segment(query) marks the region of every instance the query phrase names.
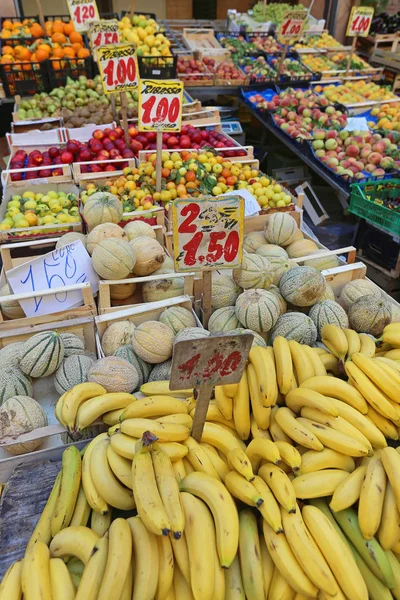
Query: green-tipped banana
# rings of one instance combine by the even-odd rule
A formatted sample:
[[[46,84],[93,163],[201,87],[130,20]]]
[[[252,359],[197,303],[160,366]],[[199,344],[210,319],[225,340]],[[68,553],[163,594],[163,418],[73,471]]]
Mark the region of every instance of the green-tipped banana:
[[[392,600],[392,596],[391,592],[372,572],[364,561],[351,543],[348,543],[352,551],[357,565],[362,575],[368,590],[369,600]]]

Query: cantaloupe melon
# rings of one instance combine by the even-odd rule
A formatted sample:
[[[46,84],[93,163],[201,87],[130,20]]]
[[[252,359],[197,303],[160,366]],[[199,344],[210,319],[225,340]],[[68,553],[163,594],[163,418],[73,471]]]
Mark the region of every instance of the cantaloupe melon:
[[[68,244],[70,244],[77,241],[81,241],[85,248],[86,248],[87,235],[77,232],[72,231],[67,233],[63,235],[58,240],[56,244],[56,248],[59,248]]]
[[[147,276],[153,273],[164,263],[166,254],[163,248],[158,241],[146,236],[140,236],[132,239],[129,244],[136,254],[136,262],[133,269],[133,273],[138,276]]]
[[[275,286],[276,285],[271,285],[268,289],[268,291],[274,294],[277,298],[279,303],[280,311],[280,315],[285,314],[287,310],[287,304],[285,300],[281,294],[280,291],[279,287]]]
[[[335,295],[333,290],[328,283],[326,283],[323,294],[322,295],[319,300],[321,301],[326,300],[335,300]]]
[[[18,366],[7,366],[3,365],[1,369],[0,374],[0,407],[3,402],[16,395],[24,395],[31,396],[33,392],[31,378],[24,374]]]
[[[348,311],[349,322],[351,328],[360,333],[367,333],[372,335],[378,337],[382,334],[384,327],[390,323],[392,318],[391,306],[383,297],[379,298],[375,295],[367,295],[359,298],[352,303]]]
[[[272,282],[270,275],[271,266],[268,260],[260,255],[248,253],[243,256],[241,265],[232,271],[233,279],[237,285],[244,289],[252,289],[256,288],[267,289]]]
[[[271,268],[270,273],[272,280],[273,285],[278,286],[283,274],[293,268],[295,268],[299,265],[289,259],[279,259],[271,263]]]
[[[268,261],[272,264],[277,260],[286,259],[286,261],[289,257],[285,249],[277,245],[273,244],[266,244],[261,246],[256,250],[256,254],[258,254],[268,259]]]
[[[172,359],[169,359],[164,362],[155,365],[152,370],[148,379],[148,382],[159,381],[169,380],[171,376],[172,364]]]
[[[253,335],[253,340],[252,347],[257,346],[266,347],[267,345],[266,341],[264,339],[260,334],[253,330],[242,328],[238,328],[228,333],[233,335],[238,334],[243,334],[248,333],[252,335]]]
[[[54,384],[57,392],[61,395],[71,389],[76,385],[86,382],[88,373],[94,362],[91,358],[82,354],[77,355],[76,354],[66,357],[54,375]]]
[[[107,192],[96,192],[89,197],[84,205],[83,216],[90,230],[100,224],[107,223],[118,223],[122,220],[123,212],[123,205],[117,196]]]
[[[20,355],[23,346],[23,342],[14,342],[3,347],[0,351],[0,371],[4,368],[10,368],[15,366],[19,366]]]
[[[135,219],[137,220],[132,221],[125,225],[124,230],[127,236],[129,241],[130,241],[136,237],[145,236],[156,239],[156,235],[155,231],[151,225],[140,219]]]
[[[64,357],[64,345],[61,337],[56,331],[47,331],[37,334],[28,339],[24,344],[21,353],[19,366],[25,374],[35,378],[47,376],[55,372],[60,365]]]
[[[107,238],[95,245],[92,256],[92,264],[94,269],[101,278],[108,280],[115,280],[127,278],[133,271],[136,261],[136,254],[130,243],[125,240],[117,238]]]
[[[350,282],[343,287],[339,297],[339,301],[346,310],[348,310],[351,304],[359,298],[363,296],[369,295],[373,295],[378,299],[382,296],[379,288],[373,282],[366,279],[357,279]]]
[[[130,393],[138,387],[139,375],[135,367],[126,360],[113,356],[108,356],[97,360],[90,369],[88,373],[88,381],[94,382],[103,386],[107,392],[123,392]]]
[[[143,284],[142,289],[143,300],[146,302],[152,302],[165,299],[179,296],[184,294],[184,278],[180,277],[168,279],[163,279],[147,282]]]
[[[137,371],[139,376],[139,380],[137,386],[135,390],[140,388],[140,386],[147,382],[151,372],[152,366],[140,358],[135,352],[132,345],[128,344],[119,347],[115,352],[114,355],[119,358],[126,360],[135,367]]]
[[[10,296],[9,301],[8,299],[1,302],[1,310],[4,316],[10,319],[18,319],[23,318],[26,316],[23,310],[18,301],[12,299],[13,293],[7,283],[0,290],[0,296]]]
[[[77,355],[85,353],[85,345],[83,340],[78,336],[69,332],[65,332],[60,334],[60,336],[64,345],[64,358],[73,355]]]
[[[329,324],[335,325],[342,328],[347,328],[349,324],[347,315],[345,311],[337,302],[330,300],[318,301],[314,306],[312,306],[309,312],[309,316],[313,321],[316,326],[318,332],[318,336],[321,337],[321,332],[324,325]]]
[[[191,311],[183,307],[178,306],[174,306],[166,309],[162,312],[159,318],[159,322],[163,323],[169,327],[176,336],[180,330],[185,328],[192,327],[196,327],[196,319]]]
[[[316,269],[312,267],[307,267],[301,266],[292,269],[283,274],[279,285],[280,291],[285,300],[296,306],[304,307],[313,305],[319,300],[325,289],[325,280],[321,273]]]
[[[281,336],[285,337],[288,340],[294,340],[302,344],[305,344],[310,346],[316,342],[318,334],[316,327],[311,318],[304,314],[299,312],[289,312],[280,316],[271,332],[271,342],[273,342],[276,337]]]
[[[296,221],[289,215],[283,212],[277,212],[269,216],[266,222],[264,231],[267,243],[274,244],[284,247],[288,246],[293,240],[298,229]]]
[[[124,300],[128,298],[133,295],[136,289],[136,283],[125,283],[123,284],[115,284],[110,286],[110,298],[113,300]]]
[[[399,322],[400,322],[400,307],[396,304],[391,304],[392,319],[391,321],[392,323]],[[0,354],[0,365],[1,363],[1,352]]]
[[[235,307],[223,307],[213,312],[209,319],[208,326],[208,330],[212,333],[223,332],[227,332],[240,327],[240,323],[236,316]]]
[[[0,438],[13,437],[26,433],[38,428],[45,427],[48,423],[47,417],[40,404],[30,397],[23,395],[16,395],[4,402],[0,409]],[[32,451],[39,447],[44,442],[46,438],[42,438],[37,440],[12,445],[5,447],[6,452],[12,455],[18,455],[27,453]]]
[[[318,246],[312,240],[304,239],[299,239],[301,240],[294,241],[289,245],[288,245],[286,249],[290,258],[298,258],[309,255],[318,250]]]
[[[175,272],[174,267],[174,262],[172,258],[166,254],[164,262],[154,273],[156,275],[169,273],[173,273]]]
[[[302,231],[299,229],[297,229],[297,230],[293,236],[292,241],[293,242],[303,239],[304,239],[304,235]]]
[[[276,296],[266,290],[256,289],[258,290],[245,290],[237,299],[235,307],[236,316],[243,327],[262,333],[268,332],[275,325],[280,313],[280,309],[279,302]]]
[[[318,269],[320,271],[337,267],[340,265],[339,259],[336,254],[331,254],[328,256],[318,258],[318,254],[325,252],[327,251],[323,249],[319,249],[313,252],[316,256],[316,258],[309,259],[303,263],[306,266],[311,266]]]
[[[146,321],[135,328],[132,337],[132,345],[137,355],[145,361],[151,364],[157,364],[166,361],[172,356],[173,346],[175,336],[171,329],[166,325],[157,321]]]
[[[101,339],[102,348],[105,356],[112,356],[119,347],[127,344],[131,344],[132,336],[136,326],[128,320],[122,320],[110,324],[105,331]]]
[[[212,277],[211,307],[214,310],[228,306],[234,306],[237,298],[242,290],[230,276],[223,273],[213,272]]]
[[[95,226],[87,236],[87,250],[90,255],[92,255],[95,247],[100,242],[104,240],[109,238],[122,239],[129,241],[126,232],[118,225],[114,223],[106,223]]]
[[[254,231],[256,232],[251,232],[245,235],[243,241],[243,249],[250,253],[255,253],[259,247],[265,245],[266,241],[265,236],[263,231]]]
[[[201,327],[188,327],[180,330],[175,339],[174,344],[180,341],[184,341],[194,339],[199,339],[211,336],[210,335],[210,332],[205,329]]]

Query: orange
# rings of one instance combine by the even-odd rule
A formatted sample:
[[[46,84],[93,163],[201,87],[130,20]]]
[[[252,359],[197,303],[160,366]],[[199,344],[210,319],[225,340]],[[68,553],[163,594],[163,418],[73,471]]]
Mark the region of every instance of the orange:
[[[52,57],[55,58],[63,58],[64,56],[64,52],[63,48],[59,47],[55,47],[53,50]]]
[[[193,181],[189,181],[186,185],[186,189],[189,190],[193,190],[197,188],[197,184]]]
[[[33,23],[30,30],[31,35],[35,38],[38,38],[44,35],[45,33],[41,26],[37,23]]]
[[[10,55],[3,55],[1,58],[1,64],[9,64],[14,62],[13,57]]]
[[[71,44],[71,46],[73,49],[75,53],[79,53],[77,52],[82,48],[82,44],[80,43],[75,43]]]
[[[71,47],[67,46],[65,47],[64,48],[64,56],[67,58],[75,58],[75,50]]]
[[[52,49],[50,45],[46,43],[40,43],[37,48],[37,50],[41,50],[47,52],[48,55],[50,55]]]
[[[222,171],[221,174],[222,177],[226,178],[230,176],[231,174],[230,170],[229,169],[225,167]]]
[[[30,71],[32,69],[32,65],[30,61],[22,61],[22,70],[26,71]]]
[[[19,60],[24,61],[30,60],[31,56],[31,50],[30,52],[29,48],[23,47],[22,46],[16,55],[16,56]]]
[[[74,26],[74,25],[71,21],[68,23],[64,24],[64,34],[68,36],[74,31],[75,31]]]
[[[63,33],[59,32],[55,32],[54,34],[53,32],[52,38],[51,38],[53,42],[56,42],[62,44],[66,42],[66,37]]]
[[[55,33],[64,33],[64,25],[63,21],[59,20],[55,20],[53,23],[52,28],[52,32]]]
[[[49,57],[49,53],[46,51],[42,49],[38,49],[36,52],[36,59],[38,62],[42,62],[48,59]]]
[[[189,171],[185,174],[185,178],[187,182],[194,182],[196,178],[195,172],[193,171]]]
[[[4,21],[3,22],[3,28],[6,29],[12,30],[13,26],[13,22],[7,19]]]
[[[170,169],[167,168],[163,168],[162,171],[162,177],[166,177],[165,178],[169,177],[170,173]]]
[[[80,33],[74,31],[69,35],[71,43],[79,42],[82,43],[83,39]]]
[[[87,58],[89,55],[90,57],[90,51],[86,48],[80,48],[77,53],[78,58]]]
[[[2,54],[13,55],[14,53],[14,48],[6,45],[7,46],[3,46],[2,50]]]
[[[51,64],[54,70],[60,70],[62,65],[61,66],[61,62],[56,60],[50,59],[51,60]]]

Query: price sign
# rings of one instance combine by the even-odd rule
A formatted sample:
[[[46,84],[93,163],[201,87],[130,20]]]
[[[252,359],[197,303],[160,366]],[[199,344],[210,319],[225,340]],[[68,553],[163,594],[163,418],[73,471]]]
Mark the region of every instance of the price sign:
[[[306,20],[307,16],[307,11],[301,10],[290,10],[285,12],[282,20],[279,32],[279,36],[289,39],[294,37],[298,37],[302,34]]]
[[[97,5],[95,0],[67,0],[68,8],[75,27],[75,30],[79,32],[88,30],[91,23],[99,20],[99,15]]]
[[[118,44],[120,41],[120,32],[117,19],[111,20],[101,20],[91,23],[89,30],[89,36],[92,49],[96,60],[97,60],[96,50],[99,46],[103,46],[113,44]]]
[[[346,33],[346,36],[359,36],[364,37],[368,36],[374,12],[374,8],[370,7],[354,6],[351,11]]]
[[[172,209],[175,271],[187,271],[228,268],[233,268],[241,264],[244,222],[244,199],[238,196],[233,195],[195,200],[187,199],[178,199],[173,202]]]
[[[183,95],[183,82],[178,80],[157,80],[141,79],[139,86],[138,111],[138,131],[177,132],[181,130]]]
[[[97,56],[104,92],[107,94],[135,89],[138,84],[138,73],[135,46],[127,44],[119,44],[114,46],[102,46],[97,49]]]

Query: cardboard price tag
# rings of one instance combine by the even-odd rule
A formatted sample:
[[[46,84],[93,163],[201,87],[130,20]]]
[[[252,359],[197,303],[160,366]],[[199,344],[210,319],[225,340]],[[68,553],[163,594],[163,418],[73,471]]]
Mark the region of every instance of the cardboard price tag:
[[[95,0],[67,0],[67,3],[70,14],[75,27],[75,30],[79,32],[88,30],[91,23],[99,20],[99,14],[96,2]]]
[[[138,131],[177,132],[181,131],[183,96],[183,82],[178,80],[159,80],[141,79],[139,85],[138,112]]]
[[[304,28],[307,16],[307,11],[301,10],[290,10],[286,11],[283,17],[279,31],[279,36],[289,39],[301,36]]]
[[[91,47],[97,61],[97,56],[96,51],[99,46],[104,46],[112,44],[118,44],[120,41],[120,31],[118,26],[118,22],[115,18],[111,20],[100,20],[90,24],[89,32],[89,36]]]
[[[370,7],[354,6],[351,11],[346,33],[346,36],[357,36],[364,37],[368,36],[372,21],[374,12],[374,8]]]
[[[190,271],[210,269],[233,268],[241,264],[242,253],[244,222],[244,199],[234,194],[229,196],[191,200],[192,199],[176,199],[172,205],[175,271]]]
[[[99,66],[104,92],[108,94],[130,90],[137,88],[138,82],[138,71],[135,47],[129,44],[117,44],[119,45],[102,46],[97,49],[97,59]]]

